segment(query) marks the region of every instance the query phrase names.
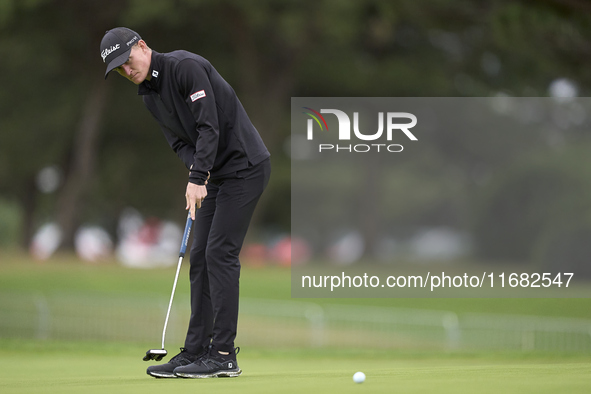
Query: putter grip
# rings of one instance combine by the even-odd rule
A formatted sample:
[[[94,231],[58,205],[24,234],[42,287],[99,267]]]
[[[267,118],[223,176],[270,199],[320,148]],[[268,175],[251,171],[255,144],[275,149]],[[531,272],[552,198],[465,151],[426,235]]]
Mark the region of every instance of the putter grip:
[[[190,235],[192,225],[193,221],[190,212],[188,213],[187,219],[185,228],[182,240],[179,256],[184,258]]]

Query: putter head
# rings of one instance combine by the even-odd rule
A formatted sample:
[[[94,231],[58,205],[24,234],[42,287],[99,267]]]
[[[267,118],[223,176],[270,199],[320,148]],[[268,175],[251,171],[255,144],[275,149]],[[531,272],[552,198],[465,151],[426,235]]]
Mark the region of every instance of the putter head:
[[[167,351],[164,349],[151,349],[146,352],[146,354],[143,358],[144,361],[155,360],[155,361],[159,361],[164,357],[167,355]]]

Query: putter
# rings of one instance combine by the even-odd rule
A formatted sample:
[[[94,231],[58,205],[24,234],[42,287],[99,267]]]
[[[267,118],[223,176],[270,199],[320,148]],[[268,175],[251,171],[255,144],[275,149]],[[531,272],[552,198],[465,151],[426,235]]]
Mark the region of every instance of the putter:
[[[162,336],[162,349],[152,349],[148,350],[143,358],[144,361],[154,360],[159,361],[168,354],[165,348],[165,338],[168,321],[174,297],[176,287],[181,266],[186,250],[190,234],[193,221],[189,212],[187,219],[180,250],[178,263],[172,291],[166,316]]]

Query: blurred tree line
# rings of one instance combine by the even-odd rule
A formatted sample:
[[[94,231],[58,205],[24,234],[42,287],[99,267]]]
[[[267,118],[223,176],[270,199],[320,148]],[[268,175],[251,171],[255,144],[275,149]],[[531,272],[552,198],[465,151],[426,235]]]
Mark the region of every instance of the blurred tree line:
[[[106,29],[124,25],[137,31],[152,48],[161,53],[184,48],[207,58],[233,86],[272,154],[274,176],[254,218],[258,226],[288,232],[290,228],[290,206],[289,109],[291,96],[490,96],[500,93],[511,96],[547,96],[550,83],[560,77],[574,82],[580,96],[586,96],[591,74],[587,65],[591,57],[591,4],[577,0],[514,1],[500,0],[477,2],[462,0],[396,1],[374,0],[263,0],[252,2],[233,0],[0,0],[0,200],[12,210],[18,210],[22,219],[20,243],[26,246],[38,224],[55,219],[65,232],[64,247],[71,247],[74,232],[82,223],[95,222],[114,232],[121,210],[131,205],[146,215],[178,220],[183,205],[187,171],[170,149],[136,93],[136,87],[114,74],[104,81],[104,66],[99,54],[99,43]],[[458,151],[456,145],[442,140],[436,155],[489,165],[499,165],[487,145],[475,145],[473,150]],[[56,192],[43,194],[36,183],[40,171],[52,165],[62,177]],[[448,222],[455,224],[459,215],[451,215]]]

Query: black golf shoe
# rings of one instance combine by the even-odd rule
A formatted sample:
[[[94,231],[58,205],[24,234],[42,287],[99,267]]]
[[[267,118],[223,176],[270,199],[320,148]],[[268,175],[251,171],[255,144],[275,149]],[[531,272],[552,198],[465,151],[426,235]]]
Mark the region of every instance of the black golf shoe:
[[[197,355],[189,353],[185,348],[180,348],[181,352],[169,360],[169,362],[164,364],[151,366],[147,368],[147,374],[157,378],[176,378],[174,372],[175,368],[182,366],[188,365],[199,360],[199,359],[208,357],[208,349]]]
[[[240,352],[240,348],[235,348],[229,355],[223,355],[214,349],[212,347],[207,358],[202,358],[190,364],[181,366],[174,369],[174,375],[184,378],[201,378],[224,377],[238,377],[242,372],[237,363],[236,358],[236,354]]]

